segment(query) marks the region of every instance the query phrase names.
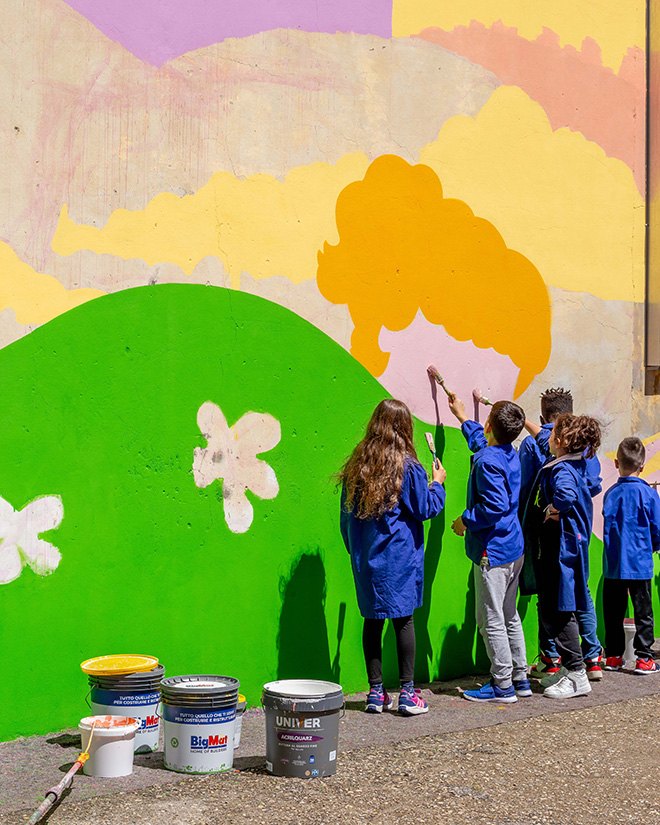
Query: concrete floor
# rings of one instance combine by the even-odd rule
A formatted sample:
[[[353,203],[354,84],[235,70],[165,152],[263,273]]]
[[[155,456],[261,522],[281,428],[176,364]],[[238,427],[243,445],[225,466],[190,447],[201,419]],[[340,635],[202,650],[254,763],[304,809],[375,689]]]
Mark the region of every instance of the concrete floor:
[[[480,705],[462,700],[459,691],[484,681],[473,678],[433,684],[423,690],[431,711],[423,716],[407,719],[391,713],[376,716],[363,713],[364,695],[348,697],[345,717],[340,721],[340,750],[337,776],[319,780],[281,780],[265,773],[265,729],[262,709],[249,709],[244,717],[241,745],[235,754],[235,770],[224,775],[189,777],[163,769],[162,753],[136,755],[133,775],[117,779],[96,779],[77,774],[72,789],[47,818],[51,823],[126,822],[198,823],[203,822],[266,822],[263,806],[279,801],[286,806],[291,787],[300,787],[299,794],[322,794],[321,788],[343,788],[350,798],[354,782],[365,781],[362,798],[373,798],[374,821],[386,822],[390,803],[376,794],[378,782],[372,787],[360,766],[369,762],[379,766],[410,762],[408,776],[414,783],[438,773],[432,749],[459,748],[460,754],[452,760],[453,769],[470,771],[474,758],[457,741],[482,742],[496,736],[495,727],[506,729],[507,745],[515,749],[517,736],[521,745],[532,724],[540,731],[534,757],[544,753],[544,732],[561,743],[574,734],[580,715],[591,714],[601,728],[618,727],[617,718],[626,714],[643,733],[644,716],[652,708],[654,718],[660,705],[660,676],[636,676],[625,673],[608,673],[588,697],[558,702],[537,694],[512,706]],[[59,780],[80,750],[80,738],[76,731],[65,731],[41,737],[31,737],[0,744],[0,822],[22,823],[43,798],[42,793]],[[502,825],[543,822],[610,822],[598,811],[587,812],[580,805],[582,819],[546,819],[521,818],[521,813],[503,814]],[[208,800],[216,795],[246,802],[234,818],[211,816]],[[356,821],[347,807],[344,819],[332,819],[337,813],[335,801],[320,820],[310,810],[308,818],[287,819],[286,810],[276,822]],[[623,726],[616,741],[634,760],[643,758]],[[573,759],[588,758],[610,759],[612,742],[601,748],[597,745],[581,756],[578,746]],[[399,774],[390,767],[378,768],[378,776],[396,784]],[[660,822],[660,814],[647,810],[647,816],[639,822]],[[475,790],[447,799],[474,801]],[[648,769],[656,779],[660,771],[657,759]],[[473,812],[462,822],[482,822]],[[426,821],[453,823],[451,819],[431,819],[428,811]],[[401,809],[397,822],[407,821]],[[360,815],[370,821],[369,808]],[[176,810],[170,810],[173,798],[177,800]],[[505,790],[497,779],[498,793]],[[649,721],[655,734],[655,718]],[[545,788],[542,770],[538,778]],[[573,778],[564,775],[563,784]]]

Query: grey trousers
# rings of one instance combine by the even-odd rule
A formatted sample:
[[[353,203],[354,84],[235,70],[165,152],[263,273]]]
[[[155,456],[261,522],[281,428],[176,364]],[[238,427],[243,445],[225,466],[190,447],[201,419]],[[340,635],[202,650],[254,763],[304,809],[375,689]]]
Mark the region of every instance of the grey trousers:
[[[519,576],[523,565],[523,557],[512,563],[492,567],[488,564],[474,566],[475,595],[476,599],[476,621],[483,638],[491,664],[491,673],[493,681],[499,688],[507,688],[515,681],[527,678],[525,642],[520,618],[516,609]]]

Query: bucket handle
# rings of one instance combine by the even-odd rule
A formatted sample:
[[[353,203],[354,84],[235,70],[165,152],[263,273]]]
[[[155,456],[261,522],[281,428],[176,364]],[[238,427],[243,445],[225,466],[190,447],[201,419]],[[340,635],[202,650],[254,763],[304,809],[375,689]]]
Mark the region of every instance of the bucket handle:
[[[162,709],[162,699],[156,704],[155,715],[160,719],[162,719],[162,717],[160,713],[159,714],[159,709],[163,710]]]
[[[85,701],[89,708],[91,709],[91,704],[89,700],[90,695],[92,691],[92,690],[91,686],[88,692],[85,697]]]

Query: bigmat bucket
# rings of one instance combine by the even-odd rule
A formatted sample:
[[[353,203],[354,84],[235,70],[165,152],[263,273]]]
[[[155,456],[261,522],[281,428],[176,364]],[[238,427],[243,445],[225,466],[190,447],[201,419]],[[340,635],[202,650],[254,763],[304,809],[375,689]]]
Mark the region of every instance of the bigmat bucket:
[[[159,728],[160,720],[157,714],[157,707],[160,700],[160,686],[165,670],[161,664],[150,671],[120,675],[89,675],[92,713],[96,715],[126,715],[136,718],[141,725],[135,735],[134,749],[136,753],[157,751],[159,743]]]
[[[344,704],[344,698],[341,686],[331,682],[312,680],[282,680],[265,684],[262,699],[266,723],[266,767],[270,773],[280,776],[307,778],[332,775],[336,772],[339,714]]]
[[[228,770],[233,766],[234,742],[234,730],[239,683],[236,678],[214,675],[189,675],[164,679],[161,684],[162,704],[162,715],[164,726],[164,763],[166,768],[178,772],[206,774]]]

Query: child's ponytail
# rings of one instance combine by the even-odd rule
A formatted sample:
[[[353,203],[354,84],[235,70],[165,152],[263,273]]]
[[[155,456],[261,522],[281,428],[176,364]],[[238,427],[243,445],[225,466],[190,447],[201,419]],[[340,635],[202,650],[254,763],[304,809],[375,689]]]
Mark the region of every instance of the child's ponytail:
[[[576,453],[583,454],[588,458],[592,458],[596,453],[601,443],[601,428],[599,423],[596,419],[583,415],[577,416],[570,414],[563,414],[556,419],[554,429],[556,439],[560,441],[565,450],[569,453]]]

